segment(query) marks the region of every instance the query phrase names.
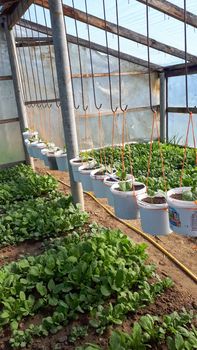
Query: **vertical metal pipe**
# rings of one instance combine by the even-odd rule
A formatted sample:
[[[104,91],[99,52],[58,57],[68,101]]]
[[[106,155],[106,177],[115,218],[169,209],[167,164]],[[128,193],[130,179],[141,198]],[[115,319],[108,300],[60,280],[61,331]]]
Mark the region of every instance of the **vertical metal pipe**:
[[[168,91],[169,87],[169,79],[167,75],[166,77],[166,142],[170,141],[169,140],[169,118],[168,105],[168,101],[169,89]]]
[[[65,29],[64,17],[63,13],[62,4],[62,0],[48,0],[49,6],[53,38],[58,83],[62,114],[64,133],[67,150],[68,162],[69,163],[69,160],[77,156],[79,151],[78,149],[77,134],[75,116],[72,89],[70,68],[69,64],[68,47]],[[84,206],[82,187],[80,183],[76,183],[73,178],[72,170],[69,164],[69,173],[70,177],[71,189],[74,204],[79,203]]]
[[[13,83],[14,87],[16,101],[19,120],[20,124],[21,134],[21,136],[23,131],[24,133],[25,128],[28,128],[26,109],[23,98],[22,89],[22,84],[21,80],[19,67],[14,36],[12,30],[8,29],[6,21],[4,21],[4,27],[6,36],[8,51],[10,62],[12,74]],[[27,164],[31,165],[34,170],[34,164],[33,159],[29,156],[25,145],[24,140],[22,137],[25,156],[25,157]]]
[[[161,142],[165,142],[166,140],[166,81],[165,74],[166,73],[162,72],[160,74],[160,136]]]

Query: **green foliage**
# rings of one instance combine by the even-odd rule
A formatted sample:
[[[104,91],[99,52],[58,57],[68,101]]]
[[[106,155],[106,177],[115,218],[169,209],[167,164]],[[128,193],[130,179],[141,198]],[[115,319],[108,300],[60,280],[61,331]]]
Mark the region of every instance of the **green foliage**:
[[[136,350],[134,349],[144,350],[148,348],[163,348],[162,345],[166,344],[168,350],[188,350],[197,349],[197,331],[193,324],[191,325],[194,315],[183,310],[183,311],[179,313],[175,312],[162,318],[157,316],[152,316],[148,314],[141,317],[139,321],[134,323],[134,325],[130,334],[118,331],[113,332],[110,341],[109,350]]]
[[[81,226],[86,222],[88,217],[85,212],[80,211],[80,207],[74,207],[71,202],[71,196],[64,196],[59,193],[53,193],[51,196],[42,198],[30,199],[26,201],[13,203],[6,211],[7,212],[0,216],[0,246],[22,242],[28,239],[32,239],[36,240],[48,237],[53,237]]]
[[[71,343],[75,343],[79,338],[83,338],[87,336],[88,334],[88,327],[86,326],[74,326],[71,330],[71,331],[68,337],[68,341]]]
[[[138,182],[146,183],[148,165],[148,161],[150,150],[150,145],[146,143],[139,144],[125,145],[124,160],[125,167],[124,172],[130,174],[130,157],[132,161],[132,172]],[[180,180],[182,165],[184,154],[184,148],[171,144],[162,144],[162,150],[164,158],[166,179],[167,179],[167,185],[168,189],[178,187],[180,186]],[[162,171],[162,165],[158,143],[154,141],[152,154],[150,176],[148,182],[148,187],[155,192],[159,190],[165,191],[165,186]],[[196,186],[197,182],[197,167],[195,167],[195,150],[193,149],[187,148],[187,159],[185,163],[185,169],[183,179],[183,186]],[[121,157],[122,147],[115,147],[113,151],[111,147],[105,147],[105,153],[106,163],[111,165],[112,155],[112,151],[113,153],[114,166],[119,170],[122,166]],[[99,151],[94,151],[94,157],[98,162],[100,159],[100,154],[103,150]]]
[[[11,203],[14,201],[22,200],[41,196],[45,195],[53,191],[57,188],[57,182],[52,176],[48,175],[40,175],[34,172],[29,167],[21,166],[6,170],[8,171],[7,175],[5,171],[0,172],[0,209],[6,204]]]
[[[69,320],[76,319],[80,313],[91,313],[90,325],[96,328],[97,332],[101,332],[110,324],[120,324],[128,312],[133,312],[153,301],[156,296],[172,283],[168,279],[161,281],[154,273],[155,267],[146,263],[147,256],[144,244],[135,244],[120,232],[97,227],[93,227],[90,233],[80,236],[76,233],[71,234],[63,239],[55,241],[49,249],[39,256],[31,256],[5,266],[0,271],[0,333],[9,325],[11,332],[10,344],[15,348],[23,346],[31,342],[32,336],[46,336],[50,333],[55,333],[67,324]],[[31,324],[31,317],[48,313],[50,309],[48,316],[44,316],[39,324]],[[20,324],[25,322],[28,317],[28,326],[25,330],[20,328]],[[84,332],[75,331],[75,337]]]

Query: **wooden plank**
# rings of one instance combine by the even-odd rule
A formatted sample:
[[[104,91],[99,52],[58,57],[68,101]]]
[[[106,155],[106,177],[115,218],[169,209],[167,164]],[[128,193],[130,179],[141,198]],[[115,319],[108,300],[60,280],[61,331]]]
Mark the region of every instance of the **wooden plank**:
[[[0,125],[4,124],[13,123],[19,121],[19,118],[18,117],[14,118],[4,119],[0,120]]]
[[[104,20],[95,16],[88,14],[88,19],[85,12],[79,10],[69,6],[63,4],[64,11],[64,15],[71,18],[75,18],[79,21],[83,22],[103,30],[107,29],[106,30],[111,33],[117,34],[117,25],[113,23],[106,21],[106,25]],[[170,55],[183,59],[185,59],[185,52],[174,47],[167,45],[156,40],[149,38],[149,44],[151,48],[158,50]],[[119,26],[119,35],[124,38],[128,39],[141,44],[147,46],[147,37],[144,35],[138,33],[126,28]],[[42,7],[42,2],[45,8],[48,8],[48,0],[35,0],[36,3]],[[188,61],[195,63],[197,62],[197,57],[193,55],[188,53]]]
[[[154,9],[164,13],[169,16],[174,18],[180,21],[184,22],[184,12],[183,8],[179,7],[175,5],[171,2],[164,0],[149,0],[148,3],[149,7],[151,7]],[[196,15],[192,13],[187,11],[186,18],[186,23],[196,28],[197,28],[197,17]],[[136,0],[141,3],[146,4],[146,0]]]
[[[10,75],[6,76],[0,76],[0,81],[12,80],[12,76]]]
[[[20,19],[27,10],[30,7],[34,0],[23,0],[21,1],[20,1],[14,6],[12,11],[11,13],[7,15],[7,24],[9,29],[11,29]]]
[[[107,54],[107,53],[112,56],[118,58],[119,56],[120,55],[120,59],[139,65],[147,68],[148,66],[148,62],[142,59],[120,52],[120,54],[116,50],[112,49],[108,49],[104,46],[97,44],[93,42],[90,42],[84,39],[79,38],[79,45],[83,47],[89,48],[89,46],[90,46],[92,50],[98,51]],[[34,46],[38,45],[38,41],[34,43],[33,41],[28,42],[28,38],[24,38],[22,45],[18,43],[17,46]],[[77,38],[71,35],[67,34],[67,38],[68,42],[72,43],[77,45]],[[151,66],[151,70],[156,71],[160,71],[164,69],[161,66],[151,63],[150,68]],[[25,26],[27,26],[27,28],[31,28],[31,23],[32,22],[20,20],[20,25]],[[41,29],[41,33],[46,34],[47,30],[47,27],[41,26],[42,27],[38,26],[40,32]],[[53,44],[52,38],[48,37],[45,38],[47,44]],[[44,43],[43,39],[40,43],[42,46]],[[34,28],[36,28],[36,24],[34,24]]]
[[[188,114],[188,111],[186,107],[168,107],[167,110],[168,113],[173,113],[184,114]],[[197,107],[192,107],[190,108],[189,106],[189,110],[194,114],[197,114]]]
[[[181,64],[179,65],[175,65],[167,67],[164,68],[165,73],[166,77],[171,77],[185,75],[185,64]],[[189,74],[197,74],[197,65],[192,64],[188,64],[188,69],[187,67],[188,73]]]

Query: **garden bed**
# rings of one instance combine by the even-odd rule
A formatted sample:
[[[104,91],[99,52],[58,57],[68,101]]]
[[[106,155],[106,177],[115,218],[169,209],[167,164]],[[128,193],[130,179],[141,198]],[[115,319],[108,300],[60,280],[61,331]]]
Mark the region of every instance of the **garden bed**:
[[[70,238],[62,238],[69,233],[68,228],[57,232],[47,230],[48,235],[42,234],[37,237],[30,235],[31,240],[22,243],[14,241],[19,245],[0,248],[1,265],[9,261],[18,261],[18,265],[9,266],[0,272],[0,290],[3,299],[7,300],[11,308],[5,305],[6,310],[0,316],[3,331],[0,342],[0,349],[11,349],[9,342],[11,337],[10,328],[11,315],[15,312],[14,321],[18,316],[19,330],[16,329],[16,322],[12,321],[13,343],[17,349],[17,344],[22,345],[24,349],[56,350],[60,349],[73,350],[86,343],[98,344],[101,349],[108,349],[108,341],[111,335],[110,328],[105,329],[105,324],[117,329],[130,333],[133,323],[146,313],[161,315],[169,314],[176,310],[180,311],[183,306],[190,310],[196,311],[195,297],[196,293],[196,287],[194,283],[171,263],[162,253],[152,246],[148,246],[149,259],[147,260],[143,245],[134,245],[123,235],[115,231],[101,229],[96,226],[88,227],[93,221],[113,229],[120,229],[126,233],[137,243],[143,243],[144,239],[114,219],[94,201],[85,195],[86,209],[89,213],[90,217],[88,224],[81,220],[81,225],[77,224],[81,214],[76,210],[75,227],[70,228]],[[53,314],[57,304],[69,293],[73,294],[74,299],[66,300],[67,305],[73,300],[66,314],[66,324],[62,319],[60,314]],[[140,294],[139,302],[132,300],[130,307],[126,295],[119,299],[121,291],[127,295],[127,290],[132,291],[132,278],[135,279],[134,292]],[[103,271],[100,264],[94,279],[90,280],[91,275],[87,274],[87,269],[97,261],[108,263]],[[26,314],[24,306],[27,299],[30,303],[29,308],[32,309],[32,292],[35,300],[44,299],[44,304]],[[64,269],[61,270],[64,275],[68,274],[66,279],[56,270],[60,255],[64,253]],[[68,178],[65,173],[50,171],[57,178],[67,182]],[[67,282],[72,277],[71,290],[64,291],[61,285],[63,281]],[[115,313],[109,310],[109,301],[115,306],[118,301],[122,306]],[[76,269],[81,268],[86,263],[76,280],[69,268]],[[78,293],[82,294],[83,289],[85,298],[80,299],[80,307],[74,301]],[[161,280],[151,272],[153,261],[157,266],[157,272]],[[69,189],[60,184],[61,196],[69,193]],[[21,260],[20,254],[29,254],[33,257]],[[52,256],[57,262],[53,268],[49,267]],[[99,301],[105,305],[104,309],[96,309]],[[15,290],[10,289],[7,285],[9,278]],[[169,276],[175,281],[174,286],[170,286]],[[21,305],[21,312],[16,307],[16,299]],[[83,256],[81,248],[87,250],[87,257]],[[56,243],[52,243],[56,236],[62,237]],[[41,173],[46,171],[37,166],[37,170]],[[32,336],[33,340],[30,345],[26,344]],[[124,267],[124,275],[120,268],[122,263]],[[38,328],[38,324],[43,324],[44,328]],[[87,292],[86,288],[93,288],[92,291]],[[92,303],[93,311],[88,310]],[[47,237],[45,244],[41,241]],[[105,279],[105,273],[108,280],[107,285]],[[78,234],[72,233],[74,229]],[[132,274],[135,270],[136,277]],[[151,290],[147,285],[152,285]],[[20,203],[26,203],[26,199]],[[39,266],[39,274],[36,267]],[[113,254],[109,255],[110,249]],[[88,324],[91,319],[92,325]],[[27,328],[25,333],[26,339],[23,332]],[[107,256],[112,258],[106,260]],[[110,349],[117,350],[111,346]],[[161,281],[167,278],[166,282]],[[16,280],[17,285],[12,281]],[[36,204],[37,199],[33,199]],[[64,302],[61,307],[65,307]],[[100,334],[95,331],[100,330]],[[30,324],[34,325],[29,328]],[[53,319],[49,318],[53,315]]]

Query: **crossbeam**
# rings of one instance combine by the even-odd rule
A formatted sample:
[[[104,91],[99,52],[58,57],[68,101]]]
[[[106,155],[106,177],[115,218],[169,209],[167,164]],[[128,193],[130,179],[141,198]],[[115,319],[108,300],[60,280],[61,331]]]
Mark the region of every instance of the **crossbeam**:
[[[147,46],[147,37],[144,35],[138,33],[126,28],[119,26],[119,32],[117,29],[117,25],[113,23],[108,21],[106,22],[102,19],[92,15],[88,14],[88,19],[85,12],[79,10],[74,8],[67,5],[63,5],[63,11],[65,16],[69,17],[90,25],[98,28],[102,30],[106,30],[109,32],[117,35],[118,31],[120,36],[129,40],[131,40],[140,44]],[[167,45],[156,40],[149,38],[149,46],[154,49],[158,50],[170,55],[177,57],[181,59],[185,59],[185,52],[174,47]],[[35,0],[36,4],[42,6],[42,5],[46,8],[48,8],[48,0]],[[187,56],[189,62],[196,63],[197,61],[197,57],[194,55],[188,53]]]
[[[178,20],[184,22],[184,9],[176,5],[175,5],[171,2],[164,0],[149,0],[148,3],[149,7],[150,7]],[[187,11],[186,16],[186,23],[196,28],[197,28],[197,16],[192,13]],[[136,0],[141,3],[146,4],[146,0]]]
[[[13,4],[13,9],[11,13],[7,15],[7,21],[8,29],[11,29],[20,19],[31,5],[33,2],[33,0],[24,0],[20,1],[14,5]]]

